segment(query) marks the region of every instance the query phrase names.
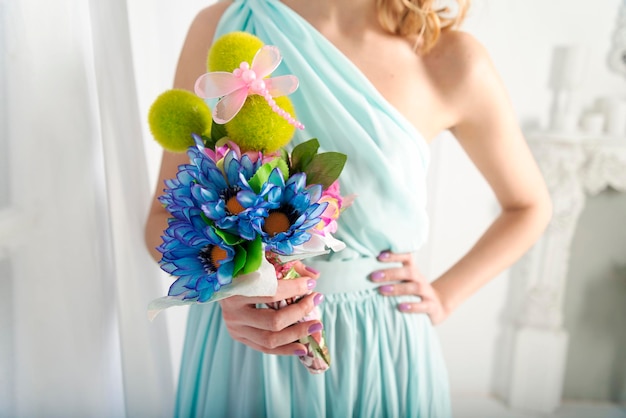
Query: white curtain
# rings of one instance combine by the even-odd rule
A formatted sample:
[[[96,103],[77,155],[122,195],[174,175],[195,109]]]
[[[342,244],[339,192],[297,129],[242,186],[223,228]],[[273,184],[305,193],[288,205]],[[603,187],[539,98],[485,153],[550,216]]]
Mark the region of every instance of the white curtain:
[[[75,0],[0,0],[0,46],[2,54],[0,80],[1,143],[0,174],[6,182],[9,197],[0,201],[0,315],[0,416],[35,417],[150,417],[171,416],[174,382],[164,321],[147,322],[146,307],[150,299],[162,295],[161,274],[143,245],[143,226],[151,192],[145,161],[141,125],[144,118],[138,108],[133,69],[126,0],[89,1]]]

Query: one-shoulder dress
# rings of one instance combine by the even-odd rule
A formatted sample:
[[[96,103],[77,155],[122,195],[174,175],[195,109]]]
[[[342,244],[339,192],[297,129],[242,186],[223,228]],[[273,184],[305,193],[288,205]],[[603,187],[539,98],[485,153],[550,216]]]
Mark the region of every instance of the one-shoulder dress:
[[[234,31],[246,31],[279,48],[284,59],[274,74],[295,74],[300,81],[299,89],[290,96],[298,118],[307,128],[296,133],[295,142],[318,137],[322,150],[346,153],[348,160],[340,179],[342,195],[357,194],[354,203],[342,213],[336,237],[347,243],[347,249],[311,263],[321,273],[316,290],[326,295],[320,309],[332,361],[330,370],[314,376],[295,357],[263,354],[233,340],[227,331],[218,303],[194,305],[190,308],[180,373],[175,415],[179,417],[340,417],[414,417],[445,418],[451,416],[447,372],[436,333],[427,315],[402,313],[396,308],[400,302],[418,299],[410,296],[398,297],[381,296],[367,276],[375,270],[391,267],[376,260],[380,251],[414,252],[427,238],[428,222],[426,211],[426,174],[429,157],[429,146],[412,124],[389,103],[354,64],[304,19],[278,0],[240,0],[233,3],[222,17],[215,36]]]

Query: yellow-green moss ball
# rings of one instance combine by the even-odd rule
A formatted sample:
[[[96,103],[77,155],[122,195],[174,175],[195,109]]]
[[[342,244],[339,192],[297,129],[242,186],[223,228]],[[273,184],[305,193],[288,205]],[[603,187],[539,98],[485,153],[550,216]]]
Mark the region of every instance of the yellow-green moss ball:
[[[237,115],[229,122],[225,126],[228,136],[245,151],[254,150],[254,151],[273,152],[286,145],[291,139],[296,128],[272,110],[263,97],[258,95],[250,95]],[[295,118],[293,105],[287,96],[274,98],[278,106],[286,111]]]
[[[232,32],[224,35],[216,40],[209,50],[207,67],[210,72],[217,71],[222,71],[231,72],[240,66],[243,61],[250,63],[258,51],[264,44],[258,37],[244,32]]]
[[[161,94],[154,102],[149,111],[148,120],[151,132],[155,139],[164,149],[174,152],[185,152],[189,146],[194,144],[192,133],[209,136],[211,131],[212,119],[211,111],[205,102],[194,94],[186,90],[172,89]]]

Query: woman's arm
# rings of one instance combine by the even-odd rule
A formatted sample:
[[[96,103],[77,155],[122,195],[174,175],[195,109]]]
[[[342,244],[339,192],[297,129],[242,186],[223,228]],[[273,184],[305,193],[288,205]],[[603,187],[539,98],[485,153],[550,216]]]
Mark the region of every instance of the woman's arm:
[[[460,33],[451,49],[466,52],[459,65],[464,71],[461,83],[455,94],[458,105],[458,121],[451,130],[467,154],[491,187],[502,209],[498,217],[466,255],[432,284],[442,299],[443,310],[450,313],[464,300],[491,279],[518,260],[535,242],[543,232],[551,217],[551,203],[547,188],[520,129],[506,91],[485,50],[473,37]]]
[[[484,48],[469,35],[457,32],[446,36],[445,46],[434,51],[437,56],[432,58],[446,64],[451,88],[445,92],[445,99],[454,116],[455,123],[450,129],[469,157],[490,185],[501,207],[501,213],[465,256],[431,284],[420,275],[409,256],[400,254],[387,254],[387,261],[403,261],[404,268],[387,272],[385,279],[394,280],[407,280],[403,284],[381,289],[382,294],[415,294],[422,296],[423,302],[414,304],[403,304],[398,308],[406,312],[427,312],[434,324],[441,322],[465,300],[494,277],[519,259],[541,235],[551,216],[551,205],[546,186],[519,127],[505,90]]]

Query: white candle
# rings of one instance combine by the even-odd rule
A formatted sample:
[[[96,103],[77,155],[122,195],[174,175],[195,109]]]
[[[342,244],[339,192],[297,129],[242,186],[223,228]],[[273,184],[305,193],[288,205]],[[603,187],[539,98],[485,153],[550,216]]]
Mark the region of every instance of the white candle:
[[[593,135],[602,135],[604,129],[605,121],[605,114],[597,112],[591,112],[583,115],[580,122],[580,126],[582,130],[586,133]]]
[[[605,125],[605,132],[609,135],[619,137],[623,136],[626,131],[626,103],[622,99],[612,98],[606,102],[605,114],[606,118]]]
[[[572,90],[579,86],[583,80],[586,68],[587,56],[587,52],[586,48],[580,45],[556,46],[553,52],[552,66],[549,82],[550,88],[554,90]]]

